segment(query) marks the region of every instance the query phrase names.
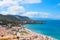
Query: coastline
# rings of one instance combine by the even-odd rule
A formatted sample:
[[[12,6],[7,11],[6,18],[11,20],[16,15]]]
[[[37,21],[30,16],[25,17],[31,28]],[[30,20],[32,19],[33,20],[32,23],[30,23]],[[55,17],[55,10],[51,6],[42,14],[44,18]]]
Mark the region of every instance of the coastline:
[[[34,32],[27,28],[23,25],[20,26],[12,26],[11,28],[7,29],[7,27],[5,27],[1,26],[0,29],[0,40],[5,40],[3,39],[10,40],[58,40],[52,37],[41,34],[39,34],[35,32]]]
[[[37,33],[35,32],[31,32],[33,31],[27,28],[25,29],[29,31],[30,31],[30,32],[35,34],[38,35],[42,36],[43,38],[46,37],[50,39],[51,40],[57,40],[59,39],[53,38],[53,37],[42,34]]]

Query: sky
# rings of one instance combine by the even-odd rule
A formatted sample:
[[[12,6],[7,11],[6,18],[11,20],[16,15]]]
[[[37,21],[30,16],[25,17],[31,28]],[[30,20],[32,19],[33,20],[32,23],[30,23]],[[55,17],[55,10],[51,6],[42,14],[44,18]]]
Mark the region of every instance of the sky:
[[[33,19],[38,19],[36,18],[41,19],[39,18],[47,19],[51,19],[60,20],[60,0],[0,0],[0,14],[7,15],[18,15],[25,16],[29,17]]]

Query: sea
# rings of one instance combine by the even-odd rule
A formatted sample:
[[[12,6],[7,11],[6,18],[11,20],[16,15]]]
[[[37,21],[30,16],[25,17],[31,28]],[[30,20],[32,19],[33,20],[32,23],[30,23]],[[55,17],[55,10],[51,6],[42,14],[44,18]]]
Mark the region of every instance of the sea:
[[[46,35],[57,39],[60,40],[60,20],[45,20],[45,23],[41,24],[27,24],[24,26],[32,31],[37,33]]]

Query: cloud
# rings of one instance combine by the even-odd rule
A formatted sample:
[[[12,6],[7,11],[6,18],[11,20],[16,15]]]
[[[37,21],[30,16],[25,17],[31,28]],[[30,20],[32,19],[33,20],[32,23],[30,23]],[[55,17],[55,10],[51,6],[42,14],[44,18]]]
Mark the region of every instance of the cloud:
[[[10,6],[12,7],[8,8],[9,15],[11,13],[15,14],[22,13],[26,10],[25,9],[23,6]]]
[[[48,18],[55,19],[59,19],[60,18],[60,14],[58,17],[58,15],[50,14],[52,13],[42,12],[27,12],[21,15],[23,16],[27,16],[31,18]]]
[[[25,8],[24,7],[19,5],[19,3],[22,4],[20,3],[24,4],[28,4],[37,3],[41,3],[43,1],[39,0],[0,0],[0,14],[5,14],[3,15],[10,14],[15,15],[20,13],[20,14],[25,12]]]
[[[33,17],[38,18],[47,18],[52,14],[41,12],[28,12],[24,14],[21,15],[31,17],[35,18]]]
[[[7,4],[10,5],[8,4],[14,5],[18,5],[19,0],[3,0],[1,1],[0,2],[0,6]]]
[[[23,0],[20,2],[27,4],[39,3],[43,2],[41,1],[43,0]]]
[[[2,0],[4,1],[0,1],[0,6],[7,4],[12,4],[13,3],[12,0]]]
[[[4,1],[0,1],[0,14],[4,14],[4,15],[8,14],[15,15],[19,13],[23,13],[25,10],[26,9],[22,6],[18,5],[19,0],[2,0]]]
[[[25,10],[26,9],[22,6],[11,6],[9,7],[8,7],[7,11],[1,11],[0,14],[4,14],[5,15],[10,14],[11,15],[15,15],[19,13],[23,13]]]
[[[1,0],[3,1],[0,0],[0,6],[7,4],[16,5],[18,5],[18,3],[23,3],[27,4],[36,3],[41,3],[43,1],[41,0]]]

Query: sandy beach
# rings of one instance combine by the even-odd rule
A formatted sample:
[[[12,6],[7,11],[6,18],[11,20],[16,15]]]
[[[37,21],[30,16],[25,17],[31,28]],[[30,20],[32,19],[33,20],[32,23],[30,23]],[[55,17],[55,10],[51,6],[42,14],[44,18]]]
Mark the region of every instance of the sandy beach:
[[[26,30],[27,30],[32,34],[38,35],[38,38],[42,36],[43,38],[43,40],[58,40],[54,38],[43,34],[39,34],[35,32],[33,32],[30,30],[26,28]],[[47,38],[49,39],[46,39]]]

